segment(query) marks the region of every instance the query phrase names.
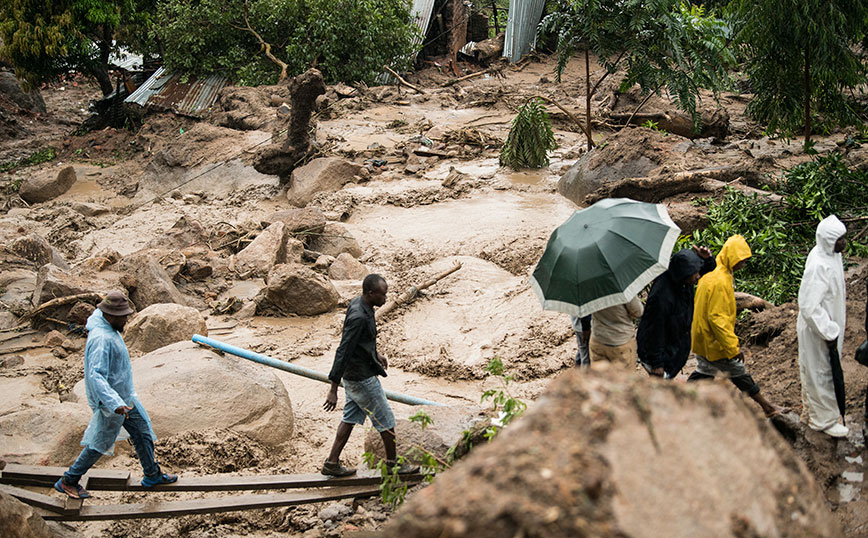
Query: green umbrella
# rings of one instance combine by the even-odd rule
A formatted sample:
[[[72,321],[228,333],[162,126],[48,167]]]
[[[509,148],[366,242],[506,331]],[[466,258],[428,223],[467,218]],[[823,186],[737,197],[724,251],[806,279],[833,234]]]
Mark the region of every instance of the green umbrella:
[[[626,303],[658,275],[667,269],[671,252],[681,230],[672,221],[663,205],[623,199],[604,199],[587,208],[577,211],[552,233],[545,250],[529,282],[546,310],[554,310],[580,317],[611,306]]]

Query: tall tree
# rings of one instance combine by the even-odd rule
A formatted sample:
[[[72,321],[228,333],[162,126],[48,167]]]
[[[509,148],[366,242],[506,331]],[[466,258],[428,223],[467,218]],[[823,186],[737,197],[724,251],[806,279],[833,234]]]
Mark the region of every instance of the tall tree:
[[[557,76],[559,80],[569,58],[579,50],[584,52],[586,92],[586,124],[585,133],[588,138],[588,149],[592,148],[590,110],[591,99],[604,80],[623,66],[627,70],[620,84],[623,92],[637,83],[644,94],[658,93],[665,89],[679,108],[691,114],[698,129],[700,121],[696,108],[700,88],[716,92],[730,85],[727,67],[734,64],[734,58],[728,48],[729,28],[723,20],[706,14],[701,6],[692,6],[677,0],[558,0],[558,5],[540,24],[539,33],[556,35],[558,56]],[[589,51],[594,53],[605,68],[604,74],[591,85]]]
[[[788,136],[802,128],[807,145],[810,141],[814,120],[818,119],[829,125],[857,124],[863,121],[850,92],[866,82],[867,69],[862,47],[855,46],[865,38],[868,21],[868,0],[735,0],[733,4],[737,39],[747,55],[746,69],[754,96],[746,111],[755,119],[768,126],[768,130]]]
[[[154,1],[122,0],[115,1],[99,0],[4,0],[0,5],[0,38],[4,44],[0,48],[0,56],[13,66],[17,77],[30,86],[51,80],[72,70],[77,70],[95,78],[105,96],[114,90],[108,73],[110,56],[115,47],[124,44],[118,39],[123,33],[136,39],[140,32],[146,33],[149,19],[149,9],[141,9]]]

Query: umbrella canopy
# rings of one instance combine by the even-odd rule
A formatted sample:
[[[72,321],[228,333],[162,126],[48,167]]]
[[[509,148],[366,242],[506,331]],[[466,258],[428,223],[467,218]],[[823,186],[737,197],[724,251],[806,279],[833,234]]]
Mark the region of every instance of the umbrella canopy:
[[[658,275],[667,269],[671,252],[681,230],[672,221],[663,205],[640,202],[628,199],[604,199],[587,208],[577,211],[552,233],[545,250],[530,280],[531,285],[542,303],[544,309],[559,311],[575,316],[583,316],[614,305],[626,303]]]

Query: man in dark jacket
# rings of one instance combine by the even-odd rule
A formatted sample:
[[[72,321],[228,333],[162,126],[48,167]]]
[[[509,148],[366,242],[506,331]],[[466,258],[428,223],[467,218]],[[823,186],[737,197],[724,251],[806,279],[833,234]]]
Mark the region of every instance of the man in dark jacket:
[[[331,382],[331,387],[323,407],[327,412],[336,409],[338,386],[343,383],[346,399],[341,420],[330,453],[321,470],[322,474],[330,476],[347,476],[356,473],[355,469],[349,469],[339,464],[339,457],[349,438],[355,424],[363,424],[369,417],[373,426],[381,435],[386,453],[386,465],[391,469],[397,467],[399,475],[417,472],[419,467],[406,464],[399,466],[396,460],[395,419],[377,376],[386,376],[387,359],[376,351],[377,330],[373,307],[385,304],[388,285],[381,275],[372,274],[365,277],[362,286],[362,295],[353,299],[347,309],[343,327],[341,342],[336,352],[332,368],[328,377]]]
[[[687,361],[691,347],[691,326],[693,315],[695,285],[701,276],[715,268],[716,262],[709,249],[704,247],[695,246],[691,249],[684,249],[673,255],[670,261],[669,268],[654,281],[646,302],[644,313],[639,324],[637,335],[637,349],[640,363],[650,375],[672,379],[679,373]]]

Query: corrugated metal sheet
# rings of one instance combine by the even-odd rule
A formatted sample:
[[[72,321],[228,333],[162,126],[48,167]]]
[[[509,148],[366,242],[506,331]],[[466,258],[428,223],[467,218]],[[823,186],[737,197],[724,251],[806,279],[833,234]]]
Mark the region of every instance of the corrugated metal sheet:
[[[535,43],[537,26],[540,22],[546,0],[511,0],[509,8],[503,56],[508,58],[511,63],[515,63],[525,54],[531,50],[531,46]]]
[[[413,43],[414,48],[420,48],[428,29],[435,1],[436,0],[413,0],[413,5],[411,9],[411,16],[413,20],[413,24],[420,30],[420,35]]]
[[[140,86],[126,99],[124,103],[134,103],[144,107],[160,110],[170,110],[179,114],[199,118],[204,116],[217,99],[219,91],[229,83],[229,79],[221,75],[212,75],[200,80],[192,77],[186,82],[181,82],[181,74],[167,72],[164,68],[160,68],[145,82]]]

